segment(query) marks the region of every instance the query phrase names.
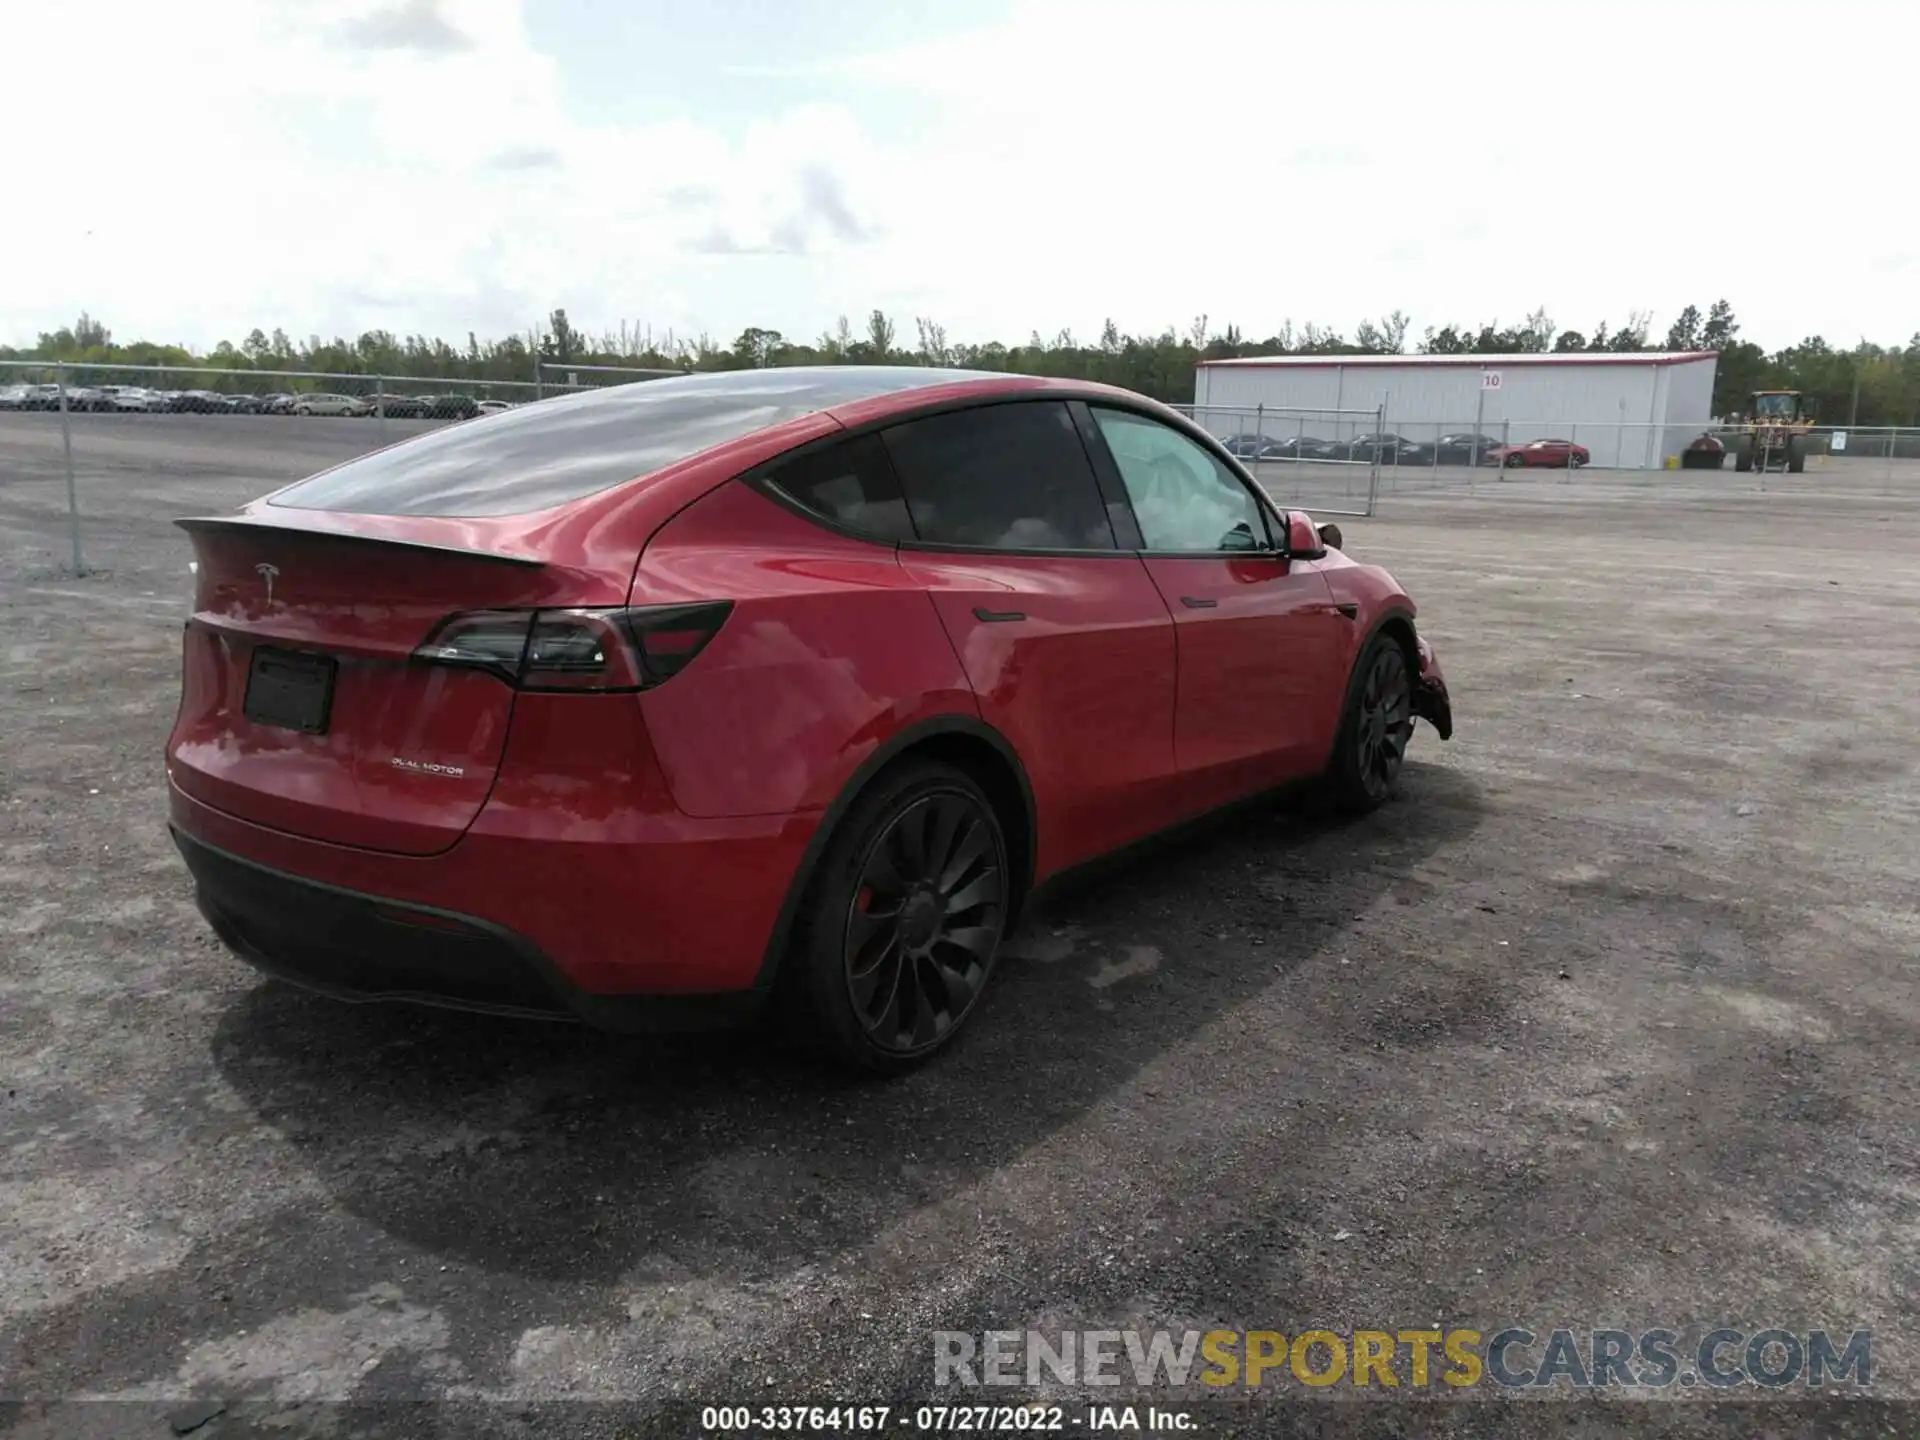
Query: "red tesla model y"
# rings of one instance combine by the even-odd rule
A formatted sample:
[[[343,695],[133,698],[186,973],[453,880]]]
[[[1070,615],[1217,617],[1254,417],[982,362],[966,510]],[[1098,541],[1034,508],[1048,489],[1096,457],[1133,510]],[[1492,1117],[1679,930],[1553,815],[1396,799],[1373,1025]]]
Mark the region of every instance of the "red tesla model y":
[[[932,1054],[968,1019],[1024,898],[1039,881],[1208,809],[1315,774],[1362,808],[1390,793],[1417,715],[1449,734],[1448,692],[1407,596],[1384,570],[1349,560],[1303,513],[1276,510],[1218,442],[1172,409],[1098,385],[929,369],[833,367],[694,375],[572,395],[460,423],[351,460],[223,517],[182,520],[198,559],[179,714],[166,751],[172,825],[207,918],[226,944],[264,971],[343,998],[407,1000],[641,1028],[695,1024],[774,1006],[843,1061],[884,1070]]]

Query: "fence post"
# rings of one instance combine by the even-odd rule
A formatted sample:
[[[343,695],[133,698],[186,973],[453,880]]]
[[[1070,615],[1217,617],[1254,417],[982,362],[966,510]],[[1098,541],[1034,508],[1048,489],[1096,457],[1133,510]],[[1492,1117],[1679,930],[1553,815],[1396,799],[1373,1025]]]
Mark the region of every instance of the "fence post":
[[[1483,458],[1480,441],[1484,420],[1484,404],[1486,391],[1485,372],[1483,368],[1481,385],[1477,394],[1476,409],[1473,428],[1474,437],[1471,448],[1471,463],[1476,471]]]
[[[536,402],[543,398],[542,377],[543,365],[536,354],[534,361],[534,374],[533,378],[534,398]]]
[[[76,577],[85,573],[82,556],[80,520],[77,501],[77,485],[72,452],[70,416],[64,364],[55,366],[60,409],[64,465],[69,513],[72,569]]]
[[[384,387],[386,382],[384,378],[376,376],[375,413],[377,428],[377,443],[384,448],[387,439],[386,418],[384,399],[385,392]]]
[[[1377,443],[1373,448],[1373,460],[1370,470],[1368,493],[1364,514],[1370,517],[1376,513],[1379,484],[1379,460],[1380,448]],[[1377,408],[1375,434],[1384,434],[1390,396],[1384,396]],[[1351,496],[1351,486],[1349,478],[1348,495]]]

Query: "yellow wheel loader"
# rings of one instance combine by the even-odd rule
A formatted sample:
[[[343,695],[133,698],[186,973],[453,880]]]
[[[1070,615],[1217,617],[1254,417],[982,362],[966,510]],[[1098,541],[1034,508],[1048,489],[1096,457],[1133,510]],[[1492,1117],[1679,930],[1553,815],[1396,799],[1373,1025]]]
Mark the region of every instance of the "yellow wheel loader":
[[[1805,468],[1809,429],[1814,422],[1814,406],[1797,391],[1759,391],[1752,394],[1750,414],[1735,435],[1736,471],[1779,469],[1801,474]]]

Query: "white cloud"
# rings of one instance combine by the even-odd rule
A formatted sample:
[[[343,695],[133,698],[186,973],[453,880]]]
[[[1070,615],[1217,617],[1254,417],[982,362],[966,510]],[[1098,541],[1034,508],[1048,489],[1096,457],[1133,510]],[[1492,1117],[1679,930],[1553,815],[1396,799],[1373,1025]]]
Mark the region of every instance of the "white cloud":
[[[955,338],[1023,339],[1028,329],[1183,326],[1198,313],[1263,334],[1288,317],[1343,326],[1400,305],[1421,324],[1517,317],[1539,302],[1573,327],[1728,296],[1756,339],[1901,337],[1920,326],[1913,227],[1920,210],[1905,183],[1906,65],[1920,25],[1908,6],[1696,3],[1166,4],[1041,0],[960,38],[802,66],[835,100],[769,114],[731,135],[699,115],[647,126],[582,124],[568,112],[566,75],[530,43],[518,0],[196,1],[192,17],[138,0],[93,0],[82,24],[56,7],[13,7],[7,19],[12,113],[63,119],[14,129],[9,186],[22,215],[0,232],[0,339],[25,339],[88,308],[125,337],[238,340],[254,324],[345,334],[374,327],[462,336],[525,329],[558,303],[589,327],[630,319],[727,338],[756,322],[802,337],[873,306],[940,319]],[[936,118],[909,138],[877,129],[874,99],[906,95]],[[1788,199],[1753,214],[1740,203],[1771,185]]]
[[[850,79],[940,96],[951,122],[937,145],[959,162],[938,190],[947,206],[976,217],[973,274],[1024,277],[970,286],[952,326],[1089,323],[1110,312],[1126,326],[1180,324],[1200,313],[1264,334],[1288,317],[1351,324],[1398,305],[1426,323],[1519,317],[1536,303],[1581,329],[1649,307],[1659,321],[1725,294],[1763,337],[1782,344],[1818,328],[1844,343],[1860,333],[1900,340],[1920,325],[1913,231],[1920,205],[1903,181],[1920,10],[1886,3],[1799,5],[1712,0],[1668,4],[1385,0],[1366,5],[1053,0],[967,42],[908,48],[847,63]]]
[[[691,121],[630,128],[582,126],[567,117],[558,68],[530,48],[512,0],[466,0],[434,9],[415,0],[338,11],[271,0],[202,0],[193,27],[180,26],[177,11],[103,0],[92,12],[110,38],[84,37],[50,11],[33,11],[17,52],[78,59],[101,94],[154,94],[153,76],[167,76],[167,92],[137,124],[119,107],[88,108],[62,130],[63,145],[25,147],[14,193],[34,195],[33,222],[0,237],[0,267],[39,278],[0,297],[0,330],[17,335],[66,321],[83,304],[118,330],[202,342],[242,336],[252,324],[351,333],[365,328],[492,333],[522,328],[564,303],[586,318],[638,317],[683,328],[732,322],[724,285],[699,286],[709,254],[809,253],[857,245],[877,228],[847,176],[874,166],[874,149],[846,110],[808,107],[749,126],[738,143]],[[55,64],[18,99],[24,113],[61,111],[72,77]]]

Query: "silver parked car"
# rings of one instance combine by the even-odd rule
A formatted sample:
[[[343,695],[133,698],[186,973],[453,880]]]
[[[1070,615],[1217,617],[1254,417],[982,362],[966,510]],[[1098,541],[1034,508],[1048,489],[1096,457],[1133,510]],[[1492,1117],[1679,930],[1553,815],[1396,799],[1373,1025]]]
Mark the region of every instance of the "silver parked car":
[[[326,415],[363,417],[372,413],[372,408],[363,400],[350,396],[328,393],[308,393],[296,397],[292,408],[294,415]]]
[[[110,397],[110,408],[116,412],[129,413],[154,413],[165,412],[170,408],[167,397],[146,387],[115,387]]]

